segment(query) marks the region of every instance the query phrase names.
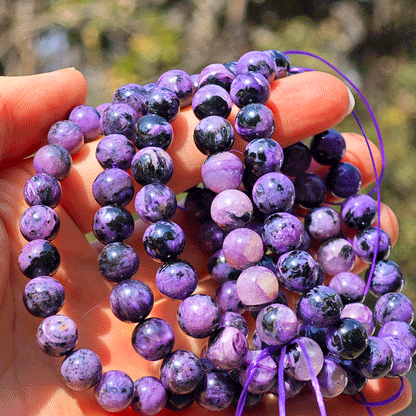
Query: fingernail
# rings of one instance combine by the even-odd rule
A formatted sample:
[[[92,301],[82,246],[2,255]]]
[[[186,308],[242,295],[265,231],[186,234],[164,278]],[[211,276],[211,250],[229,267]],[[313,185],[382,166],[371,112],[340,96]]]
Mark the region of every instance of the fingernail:
[[[348,92],[349,96],[349,101],[348,114],[350,114],[354,108],[355,104],[355,99],[350,89],[347,87]]]

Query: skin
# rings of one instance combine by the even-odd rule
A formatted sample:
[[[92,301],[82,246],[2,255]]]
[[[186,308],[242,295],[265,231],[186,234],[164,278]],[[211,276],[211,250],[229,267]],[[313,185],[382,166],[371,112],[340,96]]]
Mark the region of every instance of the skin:
[[[46,142],[46,134],[52,124],[67,117],[72,108],[86,101],[86,85],[83,76],[74,69],[27,77],[0,77],[0,241],[0,331],[2,338],[0,345],[0,415],[43,416],[54,414],[89,415],[99,416],[107,414],[95,402],[92,391],[74,392],[65,387],[59,372],[61,360],[47,356],[36,344],[35,334],[40,321],[25,310],[21,297],[27,279],[17,267],[17,256],[27,241],[20,235],[18,224],[21,215],[27,207],[21,194],[25,183],[34,172],[31,159],[23,160]],[[160,363],[147,362],[135,353],[130,342],[133,326],[121,322],[112,315],[108,300],[111,287],[98,272],[97,257],[101,244],[90,245],[83,235],[91,231],[92,218],[98,206],[92,195],[92,183],[102,169],[94,157],[98,140],[85,145],[79,153],[73,156],[74,168],[69,177],[62,182],[63,200],[56,210],[61,220],[61,229],[54,242],[61,253],[61,266],[55,276],[65,287],[66,299],[63,311],[77,323],[80,336],[77,348],[89,348],[100,356],[105,371],[116,369],[127,372],[133,380],[146,375],[158,376]],[[348,93],[343,83],[332,76],[318,72],[298,75],[278,80],[272,84],[271,99],[268,104],[276,119],[275,139],[284,147],[334,126],[350,112]],[[169,185],[177,194],[200,182],[200,167],[206,157],[194,147],[192,135],[198,121],[188,106],[173,123],[175,139],[169,149],[175,163],[175,172]],[[135,277],[147,282],[155,293],[155,306],[150,316],[163,317],[171,324],[176,335],[175,349],[189,348],[198,354],[206,340],[190,340],[179,330],[176,320],[176,303],[162,299],[154,284],[154,276],[160,264],[153,262],[144,251],[141,237],[146,226],[141,223],[127,243],[136,249],[142,261]],[[214,295],[215,285],[212,281],[203,282],[207,275],[207,254],[200,250],[192,233],[192,225],[179,209],[173,220],[179,223],[187,234],[187,245],[183,257],[194,266],[202,282],[196,292]],[[347,144],[346,161],[353,161],[363,174],[363,184],[374,182],[372,171],[363,166],[371,166],[363,139],[357,134],[343,134]],[[313,393],[306,389],[301,395],[287,403],[287,414],[293,416],[305,414],[312,416],[319,415]],[[400,382],[396,379],[382,379],[369,382],[364,391],[369,402],[388,397],[398,390]],[[367,411],[347,396],[326,401],[328,416],[344,415],[346,407],[355,416],[367,415]],[[386,406],[372,409],[375,415],[391,415],[409,405],[411,398],[411,387],[406,379],[404,392],[398,400]],[[383,206],[381,225],[390,235],[393,243],[397,240],[398,228],[396,217],[388,207]],[[268,399],[251,415],[276,415],[276,399]],[[211,414],[195,405],[180,414],[205,416]],[[242,151],[246,143],[237,137],[235,148]],[[235,413],[232,407],[220,413],[227,416]],[[237,111],[235,107],[229,119],[232,124]],[[135,415],[130,408],[120,415]],[[376,160],[380,170],[380,156],[377,151]],[[163,410],[161,415],[172,415],[171,411]],[[133,202],[126,207],[133,213]],[[361,270],[363,265],[358,264],[354,272]],[[293,297],[288,300],[293,305]]]

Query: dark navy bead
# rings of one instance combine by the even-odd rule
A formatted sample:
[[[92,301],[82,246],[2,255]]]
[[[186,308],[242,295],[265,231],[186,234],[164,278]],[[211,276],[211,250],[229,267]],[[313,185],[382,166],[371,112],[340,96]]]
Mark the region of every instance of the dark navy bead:
[[[207,155],[230,150],[234,143],[234,136],[235,138],[234,130],[230,122],[222,117],[218,116],[210,116],[201,120],[195,128],[194,133],[194,142],[200,152]]]
[[[236,131],[245,141],[249,141],[260,138],[270,138],[274,131],[275,123],[273,114],[269,108],[262,104],[254,103],[245,106],[238,112],[235,121],[235,127]]]
[[[187,213],[200,223],[203,223],[211,219],[210,208],[211,208],[211,204],[216,195],[214,192],[206,188],[202,188],[194,187],[189,190],[185,199],[184,207]]]
[[[296,177],[294,182],[295,192],[295,202],[303,207],[308,209],[317,207],[321,205],[325,198],[327,191],[325,184],[322,178],[317,175],[313,173],[305,173]]]
[[[136,135],[133,139],[135,146],[139,149],[146,147],[158,147],[166,150],[171,143],[174,135],[172,125],[164,119],[164,118],[154,114],[148,114],[139,119],[135,125]]]
[[[171,122],[176,118],[179,113],[179,100],[175,93],[170,90],[166,88],[162,88],[156,87],[149,92],[146,97],[143,104],[146,113],[159,115],[169,122]]]
[[[283,149],[284,155],[284,159],[283,164],[280,171],[288,176],[292,176],[296,177],[307,171],[310,165],[312,157],[309,148],[303,142],[299,142],[294,144]]]
[[[229,116],[232,106],[232,101],[228,92],[223,88],[217,85],[209,84],[198,89],[193,98],[192,105],[193,110],[197,118],[202,119],[209,116],[216,115],[225,118]]]
[[[281,146],[274,140],[267,138],[261,138],[252,141],[246,146],[244,154],[244,160],[245,168],[249,170],[254,174],[260,176],[270,172],[278,172],[283,164],[284,156]]]
[[[345,162],[341,162],[337,164],[330,167],[325,180],[326,188],[335,196],[341,198],[346,198],[350,196],[354,195],[360,190],[362,178],[360,171],[353,165],[349,163]]]
[[[325,131],[314,136],[310,145],[310,149],[312,156],[319,164],[324,165],[334,165],[340,162],[345,153],[346,149],[346,145],[345,141],[343,137],[338,131],[331,129]]]

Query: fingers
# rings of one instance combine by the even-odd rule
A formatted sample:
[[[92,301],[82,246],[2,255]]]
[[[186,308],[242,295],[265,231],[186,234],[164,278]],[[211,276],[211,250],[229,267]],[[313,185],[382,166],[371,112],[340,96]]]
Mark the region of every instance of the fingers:
[[[80,72],[72,68],[66,68],[58,71],[36,75],[20,77],[0,77],[0,160],[3,166],[19,160],[35,152],[42,144],[46,144],[46,136],[50,126],[56,122],[67,118],[70,111],[76,106],[85,102],[86,94],[86,81]]]

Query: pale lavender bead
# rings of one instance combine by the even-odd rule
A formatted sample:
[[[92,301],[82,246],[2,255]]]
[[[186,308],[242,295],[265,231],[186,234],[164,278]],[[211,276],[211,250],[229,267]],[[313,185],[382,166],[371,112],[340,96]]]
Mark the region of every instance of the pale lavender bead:
[[[365,283],[363,279],[359,276],[353,273],[349,272],[342,272],[337,274],[333,277],[329,283],[329,287],[336,291],[339,294],[344,305],[357,302],[362,302],[364,299]]]
[[[248,326],[246,321],[242,315],[238,313],[230,311],[226,311],[222,316],[219,323],[218,328],[219,329],[223,328],[224,327],[231,326],[236,328],[240,330],[243,334],[247,336],[248,334]]]
[[[207,66],[203,69],[199,75],[198,82],[198,89],[206,85],[211,84],[219,85],[220,86],[229,92],[231,84],[235,77],[233,73],[222,64],[218,63],[214,63]]]
[[[193,74],[191,75],[191,79],[192,79],[195,90],[195,92],[197,91],[199,87],[199,83],[198,82],[200,74]]]
[[[305,386],[306,382],[304,381],[297,380],[291,377],[286,373],[284,373],[284,379],[285,395],[286,399],[289,399],[294,397],[300,393],[304,386]],[[276,383],[269,392],[273,394],[278,397],[279,397],[279,388],[278,383]]]
[[[151,82],[149,83],[148,83],[144,85],[143,84],[143,88],[144,88],[146,92],[150,92],[152,90],[157,86],[155,82]]]
[[[323,397],[328,398],[336,397],[342,393],[346,387],[348,380],[347,372],[340,364],[330,357],[324,359],[323,367],[318,375],[318,380],[321,390]]]
[[[352,228],[361,230],[368,227],[373,223],[377,216],[377,203],[371,196],[364,194],[358,194],[349,197],[344,201],[341,207],[341,217],[348,226]]]
[[[72,159],[68,151],[63,147],[58,145],[50,144],[42,147],[35,154],[33,161],[34,170],[38,173],[46,173],[61,181],[67,177],[72,167]]]
[[[389,346],[392,352],[393,356],[393,366],[389,373],[385,376],[392,378],[400,376],[404,376],[410,369],[412,365],[412,355],[410,350],[408,346],[403,341],[398,338],[390,337],[383,337],[383,339]]]
[[[25,238],[26,240],[31,241],[36,239],[53,240],[59,231],[60,223],[59,217],[53,209],[45,205],[36,205],[31,207],[30,207],[23,213],[19,224],[21,233]]]
[[[355,235],[353,241],[353,245],[355,252],[359,258],[365,262],[371,263],[374,256],[376,246],[377,236],[377,227],[368,227]],[[388,234],[384,230],[380,229],[378,252],[377,253],[376,260],[386,260],[390,253],[391,245],[391,240]]]
[[[379,298],[376,303],[374,312],[376,321],[381,325],[391,321],[400,321],[412,324],[414,316],[414,308],[412,303],[409,298],[404,295],[400,293],[387,293]]]
[[[266,53],[259,51],[250,51],[241,56],[238,61],[236,67],[236,74],[239,75],[248,72],[260,73],[267,79],[269,83],[273,81],[275,76],[274,69],[275,65],[270,57]]]
[[[78,391],[83,391],[92,387],[98,383],[102,374],[102,364],[98,355],[89,349],[80,349],[68,354],[61,366],[61,374],[66,385],[73,390]]]
[[[101,166],[105,168],[111,168],[116,167],[120,169],[126,170],[130,169],[132,160],[136,152],[135,148],[132,142],[123,135],[119,134],[110,134],[110,135],[103,137],[100,141],[96,149],[96,157]]]
[[[416,330],[410,325],[405,322],[397,321],[389,321],[381,327],[379,331],[378,336],[382,338],[387,337],[392,337],[401,339],[408,346],[411,351],[412,357],[416,352]]]
[[[118,88],[116,92],[114,93],[112,102],[115,104],[126,104],[133,108],[136,112],[140,118],[143,114],[143,103],[145,99],[147,93],[145,89],[141,86],[137,84],[127,84]]]
[[[340,231],[340,227],[341,223],[340,218],[338,214],[333,208],[327,207],[322,206],[322,207],[313,208],[306,215],[304,224],[306,229],[312,238],[322,240],[332,238],[338,235]]]
[[[113,104],[104,111],[101,116],[100,121],[100,126],[102,133],[106,136],[112,134],[121,134],[132,140],[135,134],[134,126],[138,119],[139,118],[137,112],[130,106],[126,104]]]
[[[61,186],[56,178],[46,173],[38,173],[27,180],[26,184],[25,184],[23,193],[26,203],[31,206],[38,205],[46,205],[52,208],[56,207],[60,203],[62,192]]]
[[[101,136],[100,121],[100,114],[94,107],[86,105],[81,105],[74,108],[71,112],[68,118],[79,126],[84,136],[85,140],[92,140]]]
[[[63,147],[71,154],[75,154],[81,149],[84,144],[84,136],[81,129],[77,124],[73,122],[68,120],[64,120],[56,123],[51,127],[47,135],[48,144],[52,144],[59,145]]]
[[[237,114],[235,120],[235,129],[242,139],[249,142],[252,140],[262,138],[270,138],[273,134],[275,125],[273,113],[269,108],[262,104],[258,103],[254,103],[244,106]]]
[[[116,370],[112,370],[103,374],[99,382],[95,387],[95,397],[99,405],[108,412],[119,412],[127,408],[131,404],[134,393],[134,384],[130,377],[124,372]]]
[[[223,229],[229,231],[238,228],[244,227],[244,225],[250,221],[253,211],[253,205],[249,197],[241,191],[233,189],[229,189],[221,192],[213,199],[211,206],[211,218]]]
[[[161,382],[157,378],[148,376],[137,379],[134,383],[134,394],[131,406],[134,411],[144,416],[152,416],[158,414],[165,406],[168,400],[168,393]]]
[[[51,356],[57,357],[62,356],[73,350],[78,340],[78,330],[74,321],[67,316],[59,315],[53,315],[44,319],[39,326],[37,332],[37,341],[42,351]]]
[[[404,277],[402,272],[399,266],[394,262],[390,260],[380,260],[376,262],[370,285],[370,289],[371,293],[377,297],[379,297],[387,293],[394,292],[398,293],[402,290],[404,283]],[[366,272],[365,277],[367,280],[369,277],[371,268],[368,268]]]
[[[242,181],[244,172],[243,164],[237,156],[230,152],[220,152],[208,157],[201,168],[202,179],[206,187],[214,192],[219,193],[228,189],[237,189],[240,185]]]
[[[253,173],[259,176],[263,175],[267,173],[279,171],[282,166],[284,158],[284,153],[282,147],[275,140],[266,138],[261,138],[252,141],[247,144],[244,154],[244,160],[245,168],[250,170]]]
[[[373,335],[375,328],[375,323],[373,313],[370,308],[365,305],[361,303],[350,303],[345,305],[341,313],[340,318],[351,318],[356,320],[360,322],[364,327],[366,331],[368,336]]]
[[[216,251],[220,249],[222,245],[224,238],[224,232],[214,221],[208,221],[203,224],[200,227],[197,235],[199,243],[203,250],[210,251]]]
[[[99,105],[96,108],[96,109],[99,113],[101,118],[102,113],[109,107],[113,104],[111,103],[103,103]]]
[[[185,107],[191,104],[192,98],[195,92],[195,88],[192,80],[189,74],[182,70],[174,69],[175,70],[170,70],[161,75],[156,83],[157,87],[166,88],[172,91],[178,97],[181,108]]]
[[[228,280],[235,280],[241,273],[241,271],[234,268],[226,261],[222,248],[212,255],[208,262],[208,270],[212,278],[220,284]]]
[[[243,362],[248,351],[248,343],[244,334],[236,328],[230,326],[219,330],[211,336],[208,344],[207,357],[214,365],[223,370],[231,370],[240,367]]]
[[[218,289],[216,295],[216,300],[219,308],[223,314],[228,311],[240,313],[240,314],[244,312],[245,308],[240,299],[237,292],[236,287],[236,281],[232,280],[228,280],[223,283]]]
[[[353,246],[346,240],[342,238],[335,238],[324,241],[318,250],[317,259],[325,273],[333,276],[339,273],[351,271],[355,263],[355,254]]]

